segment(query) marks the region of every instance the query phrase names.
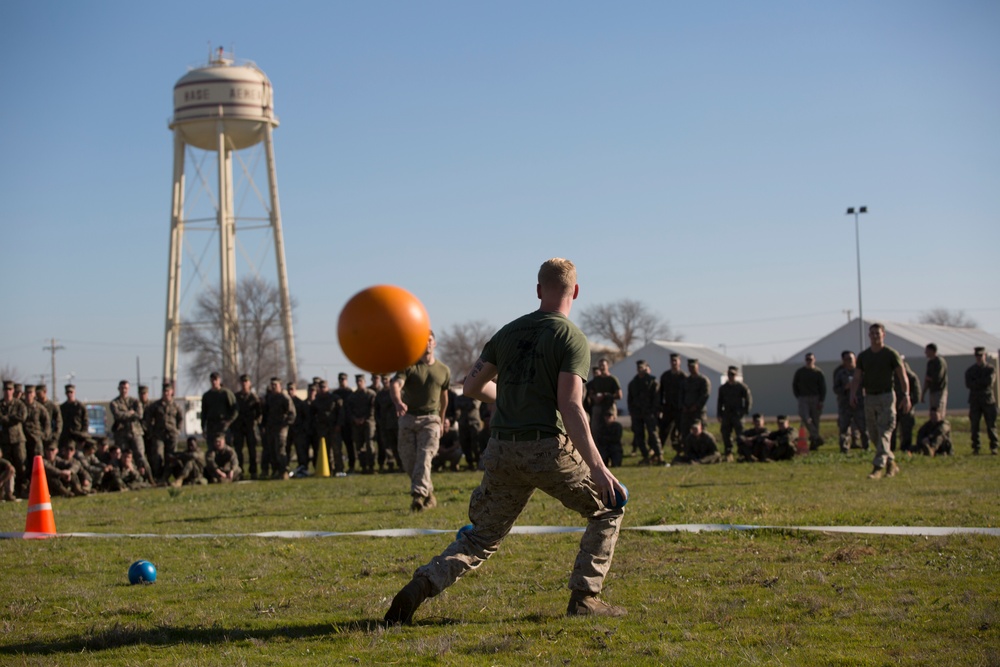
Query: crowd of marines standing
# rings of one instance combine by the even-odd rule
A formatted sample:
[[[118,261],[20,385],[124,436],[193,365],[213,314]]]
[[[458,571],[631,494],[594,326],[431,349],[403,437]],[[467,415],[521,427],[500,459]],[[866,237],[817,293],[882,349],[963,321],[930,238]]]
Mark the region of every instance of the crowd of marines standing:
[[[412,366],[393,375],[357,374],[352,389],[347,373],[340,373],[332,390],[324,378],[314,377],[301,398],[294,384],[272,377],[262,398],[254,390],[250,376],[241,375],[237,392],[224,387],[219,373],[209,375],[210,387],[201,398],[200,421],[207,448],[191,437],[181,446],[184,407],[175,399],[173,383],[163,382],[161,398],[150,401],[148,388],[140,384],[137,398],[130,395],[131,384],[123,379],[108,407],[112,418],[111,439],[90,434],[87,407],[77,399],[75,385],[65,385],[66,400],[59,405],[48,397],[45,384],[23,386],[4,379],[0,411],[0,499],[10,501],[28,498],[31,460],[41,454],[50,489],[54,495],[75,495],[158,486],[301,477],[316,469],[323,446],[335,477],[400,471],[410,475],[411,510],[420,511],[436,506],[430,472],[458,468],[463,456],[468,470],[476,470],[489,436],[490,411],[480,402],[451,392],[451,370],[435,357],[433,333],[426,354]],[[670,355],[670,367],[657,379],[646,360],[638,360],[635,377],[629,382],[627,403],[639,465],[668,465],[664,452],[669,443],[675,454],[669,463],[763,462],[793,458],[797,450],[795,433],[786,414],[777,416],[778,428],[768,431],[760,414],[752,414],[753,396],[732,365],[718,393],[716,413],[722,435],[722,450],[707,429],[711,381],[700,372],[698,359],[688,359],[686,374],[677,353]],[[926,346],[927,367],[923,385],[902,355],[884,345],[884,326],[871,326],[872,347],[859,354],[845,350],[833,375],[832,392],[836,398],[839,447],[842,452],[876,446],[872,478],[896,475],[895,450],[934,456],[952,454],[951,428],[947,420],[948,368],[933,342]],[[617,421],[617,404],[624,392],[607,359],[600,359],[586,388],[585,404],[598,450],[610,466],[622,464],[622,426]],[[975,347],[975,363],[966,370],[972,453],[981,453],[980,423],[984,423],[991,454],[998,454],[995,370],[982,347]],[[826,377],[809,352],[791,385],[810,450],[822,446],[819,423],[827,393]],[[929,418],[915,433],[914,403],[928,402]]]

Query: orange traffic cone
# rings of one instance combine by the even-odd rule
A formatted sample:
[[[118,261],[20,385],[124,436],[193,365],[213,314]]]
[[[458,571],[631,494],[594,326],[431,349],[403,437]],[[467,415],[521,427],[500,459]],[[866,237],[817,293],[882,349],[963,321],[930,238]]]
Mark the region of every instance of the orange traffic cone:
[[[800,426],[796,442],[797,452],[799,454],[807,454],[809,451],[809,445],[806,428],[804,426]]]
[[[29,501],[24,538],[31,539],[51,537],[56,535],[56,530],[53,512],[42,457],[36,455],[34,458]]]

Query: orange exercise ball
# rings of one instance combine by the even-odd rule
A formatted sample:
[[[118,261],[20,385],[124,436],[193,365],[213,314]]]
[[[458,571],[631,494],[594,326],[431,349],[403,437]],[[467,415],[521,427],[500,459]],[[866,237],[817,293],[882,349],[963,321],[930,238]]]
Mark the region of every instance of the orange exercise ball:
[[[404,369],[417,361],[425,353],[430,333],[430,320],[426,310],[418,298],[405,289],[391,285],[377,285],[358,292],[344,306],[338,319],[338,336],[341,347],[347,358],[358,367],[372,373],[384,374]]]

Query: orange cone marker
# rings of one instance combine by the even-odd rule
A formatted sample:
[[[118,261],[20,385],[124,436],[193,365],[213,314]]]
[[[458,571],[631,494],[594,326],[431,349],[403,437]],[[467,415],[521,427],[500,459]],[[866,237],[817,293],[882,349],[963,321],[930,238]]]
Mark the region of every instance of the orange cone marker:
[[[321,436],[316,466],[316,473],[318,477],[330,478],[329,460],[325,438]]]
[[[56,530],[50,495],[44,468],[41,456],[34,456],[28,510],[24,538],[29,539],[47,538],[56,535]]]
[[[807,454],[809,451],[809,443],[807,437],[807,432],[805,426],[800,426],[796,443],[798,454]]]

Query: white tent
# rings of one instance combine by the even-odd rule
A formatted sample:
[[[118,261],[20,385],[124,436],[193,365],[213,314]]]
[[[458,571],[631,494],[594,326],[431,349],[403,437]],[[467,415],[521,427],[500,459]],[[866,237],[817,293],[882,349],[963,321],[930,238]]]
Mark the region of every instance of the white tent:
[[[707,408],[709,416],[715,416],[718,388],[725,381],[728,366],[740,366],[738,361],[721,353],[717,349],[697,344],[669,341],[653,341],[611,367],[611,373],[618,378],[622,386],[623,398],[617,406],[623,414],[627,411],[628,384],[636,374],[636,362],[643,359],[650,365],[653,375],[658,378],[670,367],[670,354],[675,353],[681,355],[681,369],[687,373],[687,360],[691,358],[698,359],[700,372],[711,381],[711,393]]]
[[[1000,349],[1000,338],[977,328],[962,328],[934,325],[881,321],[886,328],[885,344],[912,360],[923,358],[926,345],[932,342],[938,346],[938,354],[944,357],[971,356],[975,347],[982,346],[994,354]],[[859,322],[856,318],[816,341],[785,360],[785,364],[803,364],[806,352],[813,352],[818,362],[840,362],[840,354],[845,350],[859,352],[859,331],[864,332],[864,349],[869,346],[867,328],[876,320],[865,320],[863,329],[859,330]]]

